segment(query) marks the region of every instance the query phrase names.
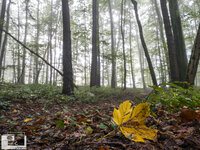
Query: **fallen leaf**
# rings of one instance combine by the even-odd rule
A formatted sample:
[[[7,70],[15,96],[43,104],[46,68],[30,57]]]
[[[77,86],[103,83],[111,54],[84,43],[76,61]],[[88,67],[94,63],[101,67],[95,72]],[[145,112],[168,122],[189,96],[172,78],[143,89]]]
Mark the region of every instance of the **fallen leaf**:
[[[131,106],[131,105],[130,101],[126,101],[122,103],[121,103],[118,110],[115,107],[113,114],[114,120],[117,125],[119,125],[120,129],[125,136],[130,139],[136,142],[145,142],[144,139],[148,139],[152,140],[155,138],[157,134],[157,130],[146,127],[143,123],[143,122],[150,114],[150,104],[144,103],[142,103],[138,105],[133,109]]]
[[[31,118],[27,119],[25,119],[24,122],[28,122],[34,120]]]
[[[181,120],[182,123],[187,123],[194,120],[195,119],[196,119],[200,120],[200,115],[196,112],[194,111],[196,110],[185,109],[187,110],[183,109],[180,114],[179,116]]]

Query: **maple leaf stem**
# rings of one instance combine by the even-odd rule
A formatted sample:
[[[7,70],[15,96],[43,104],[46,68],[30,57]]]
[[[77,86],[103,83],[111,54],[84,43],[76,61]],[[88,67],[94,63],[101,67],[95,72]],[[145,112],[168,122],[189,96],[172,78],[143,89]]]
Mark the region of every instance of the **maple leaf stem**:
[[[104,138],[105,138],[114,132],[115,130],[112,131],[102,137],[98,139],[95,139],[95,141],[98,141]],[[118,126],[117,130],[119,128]]]

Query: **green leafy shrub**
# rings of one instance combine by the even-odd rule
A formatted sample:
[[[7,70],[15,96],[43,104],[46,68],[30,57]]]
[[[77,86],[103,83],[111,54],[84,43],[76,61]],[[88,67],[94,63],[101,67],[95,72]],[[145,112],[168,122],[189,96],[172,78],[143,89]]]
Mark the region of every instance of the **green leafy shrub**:
[[[200,106],[200,90],[196,88],[193,86],[189,86],[188,88],[184,88],[176,84],[172,83],[162,83],[164,84],[159,84],[161,85],[157,87],[153,86],[152,87],[156,92],[155,94],[151,94],[147,100],[145,100],[155,104],[161,104],[166,106],[171,109],[178,110],[185,106],[192,109],[198,109],[196,108]],[[163,86],[168,86],[171,88],[165,89],[159,87],[165,85]]]

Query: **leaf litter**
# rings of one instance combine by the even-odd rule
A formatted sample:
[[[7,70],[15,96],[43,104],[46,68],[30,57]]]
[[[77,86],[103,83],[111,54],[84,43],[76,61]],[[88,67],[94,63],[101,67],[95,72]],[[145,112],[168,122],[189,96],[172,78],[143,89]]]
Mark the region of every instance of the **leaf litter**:
[[[199,118],[200,112],[183,108],[180,112],[174,113],[166,110],[161,106],[157,106],[154,111],[155,116],[150,113],[149,104],[137,102],[139,105],[132,105],[130,101],[118,100],[113,100],[89,104],[84,103],[80,105],[80,103],[62,104],[67,109],[63,109],[56,103],[45,105],[35,102],[30,105],[27,101],[22,103],[12,105],[10,110],[0,112],[0,134],[4,134],[10,132],[21,132],[26,134],[28,139],[27,144],[29,150],[34,149],[42,149],[51,150],[55,149],[60,150],[70,149],[79,150],[91,150],[95,149],[100,150],[116,150],[125,149],[129,150],[138,149],[145,149],[149,150],[156,149],[200,149],[200,120]],[[136,102],[133,98],[132,101]],[[114,114],[114,119],[112,118]]]

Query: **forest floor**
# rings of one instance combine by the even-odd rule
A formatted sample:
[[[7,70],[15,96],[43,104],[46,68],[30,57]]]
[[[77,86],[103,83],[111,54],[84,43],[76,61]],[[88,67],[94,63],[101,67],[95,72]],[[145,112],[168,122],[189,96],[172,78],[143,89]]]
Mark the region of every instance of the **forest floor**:
[[[157,136],[154,141],[148,140],[144,143],[131,141],[122,134],[120,130],[116,130],[111,134],[106,137],[99,140],[98,139],[113,131],[114,127],[112,122],[113,112],[114,108],[118,108],[119,104],[126,100],[131,100],[136,105],[140,103],[137,97],[144,98],[148,93],[139,94],[134,92],[131,92],[122,98],[116,98],[102,101],[90,102],[86,102],[70,101],[72,102],[53,101],[45,103],[35,99],[24,98],[23,100],[19,101],[10,99],[9,108],[0,110],[0,135],[13,132],[16,133],[25,133],[27,137],[27,149],[30,150],[34,149],[38,150],[42,149],[49,150],[55,149],[60,150],[113,150],[136,150],[140,149],[143,150],[164,149],[168,150],[175,149],[179,150],[183,149],[190,150],[195,150],[200,149],[200,128],[199,111],[185,110],[186,111],[173,112],[166,110],[164,106],[159,106],[153,111],[157,116],[150,115],[146,120],[146,124],[147,126],[158,130]],[[23,145],[23,136],[17,134],[15,140],[19,145]],[[191,113],[196,116],[191,119]]]

